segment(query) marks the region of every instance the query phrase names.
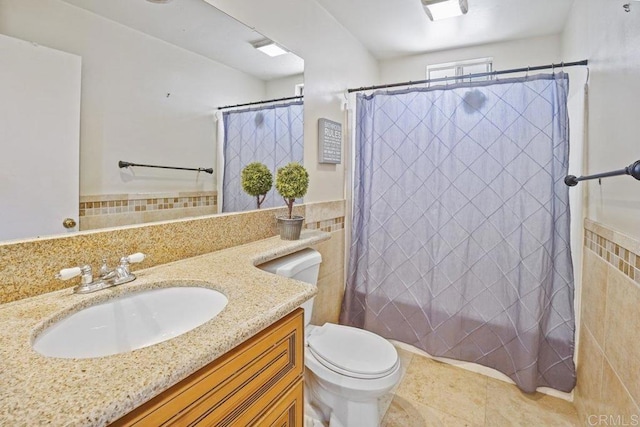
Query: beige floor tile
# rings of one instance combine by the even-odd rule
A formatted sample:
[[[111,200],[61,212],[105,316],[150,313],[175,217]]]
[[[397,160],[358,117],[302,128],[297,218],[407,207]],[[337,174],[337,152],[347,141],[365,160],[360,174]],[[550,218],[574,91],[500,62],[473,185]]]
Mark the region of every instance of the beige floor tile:
[[[585,406],[584,401],[580,400],[575,400],[574,403],[576,410],[578,414],[578,419],[579,423],[581,422],[583,423],[579,425],[586,425],[588,424],[584,421],[587,420],[588,409]]]
[[[378,403],[380,418],[381,420],[387,411],[393,399],[396,390],[402,382],[405,376],[409,366],[414,356],[414,353],[404,350],[400,348],[396,347],[400,359],[401,367],[401,376],[400,380],[396,386],[388,393],[380,398],[379,397]]]
[[[414,356],[404,379],[396,390],[396,396],[413,404],[427,405],[434,409],[462,419],[475,425],[480,425],[484,423],[485,413],[487,377],[423,357]]]
[[[459,418],[422,404],[410,401],[397,396],[393,400],[386,414],[381,423],[381,427],[463,427],[482,426],[482,424],[477,425],[463,419]]]
[[[493,427],[524,426],[522,427],[539,426],[559,427],[566,426],[580,426],[575,408],[570,402],[540,393],[528,394],[522,392],[514,385],[488,378],[487,393],[486,425]]]
[[[379,418],[382,420],[387,412],[388,412],[393,399],[395,396],[394,391],[392,391],[378,399],[378,406]]]

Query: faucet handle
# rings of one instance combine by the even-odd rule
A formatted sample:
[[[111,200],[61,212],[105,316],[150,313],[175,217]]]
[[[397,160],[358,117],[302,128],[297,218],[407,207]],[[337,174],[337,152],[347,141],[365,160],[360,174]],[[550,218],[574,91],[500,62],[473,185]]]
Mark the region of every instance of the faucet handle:
[[[62,280],[68,280],[79,275],[82,275],[82,284],[89,284],[93,283],[92,269],[90,265],[85,265],[81,267],[75,267],[63,269],[57,274],[56,273],[55,278]]]
[[[56,279],[64,280],[68,280],[82,274],[82,270],[81,267],[74,267],[72,268],[67,268],[60,270],[58,274],[54,275]]]
[[[138,252],[124,257],[128,263],[137,263],[142,262],[145,258],[145,254]]]
[[[137,263],[143,261],[146,256],[142,253],[135,253],[130,255],[126,256],[120,258],[120,262],[118,266],[115,270],[116,276],[115,284],[121,284],[129,282],[135,280],[136,276],[130,272],[130,263]]]

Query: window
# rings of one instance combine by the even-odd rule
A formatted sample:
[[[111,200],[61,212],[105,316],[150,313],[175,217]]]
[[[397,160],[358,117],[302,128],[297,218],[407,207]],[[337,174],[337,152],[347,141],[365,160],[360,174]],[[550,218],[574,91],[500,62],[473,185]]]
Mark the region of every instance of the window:
[[[467,60],[447,63],[437,64],[427,66],[427,79],[435,79],[448,77],[463,76],[470,74],[486,73],[492,71],[492,64],[493,58],[481,58],[479,59]],[[492,79],[492,76],[473,77],[470,81],[479,81]],[[462,82],[463,79],[455,79],[456,82]],[[468,79],[464,79],[465,82],[470,80]]]

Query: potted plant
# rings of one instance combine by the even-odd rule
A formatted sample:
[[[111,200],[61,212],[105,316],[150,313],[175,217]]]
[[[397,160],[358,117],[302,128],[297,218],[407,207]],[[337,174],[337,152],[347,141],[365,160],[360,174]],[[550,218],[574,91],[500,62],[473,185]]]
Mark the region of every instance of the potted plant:
[[[253,162],[244,167],[241,173],[241,184],[244,191],[251,196],[256,197],[257,209],[260,209],[261,205],[264,201],[266,197],[266,193],[272,188],[273,182],[273,175],[265,164],[258,162]]]
[[[277,170],[275,187],[277,191],[283,198],[288,208],[288,217],[281,216],[277,217],[278,226],[281,238],[285,240],[295,240],[299,239],[304,217],[292,215],[293,205],[296,198],[301,198],[306,194],[309,183],[309,175],[305,168],[297,162],[292,162]]]

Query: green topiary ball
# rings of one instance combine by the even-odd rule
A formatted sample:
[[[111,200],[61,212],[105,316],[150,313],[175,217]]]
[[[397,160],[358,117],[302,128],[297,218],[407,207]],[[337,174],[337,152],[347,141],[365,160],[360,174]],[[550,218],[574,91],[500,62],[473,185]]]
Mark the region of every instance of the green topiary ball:
[[[309,175],[305,168],[297,162],[292,162],[277,170],[276,179],[276,189],[281,196],[286,199],[294,199],[303,197],[307,192],[309,184]]]
[[[248,194],[252,196],[257,196],[265,194],[272,188],[273,182],[273,175],[266,165],[259,162],[252,162],[243,169],[241,173],[241,182],[243,190]]]

